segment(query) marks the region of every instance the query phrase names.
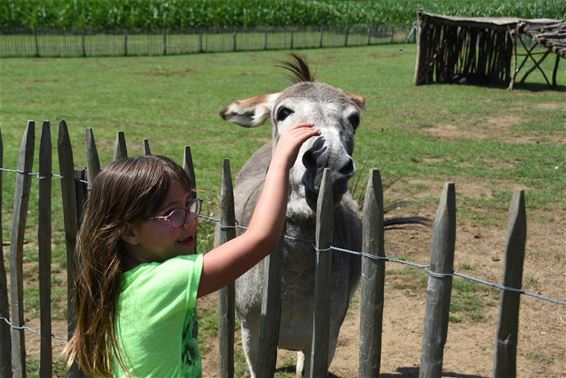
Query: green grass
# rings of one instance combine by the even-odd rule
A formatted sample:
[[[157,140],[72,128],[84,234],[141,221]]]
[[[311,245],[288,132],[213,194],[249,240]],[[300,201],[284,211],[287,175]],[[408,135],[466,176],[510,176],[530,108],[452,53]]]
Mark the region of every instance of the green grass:
[[[361,199],[369,168],[379,168],[383,178],[400,176],[399,189],[386,200],[409,200],[424,195],[427,206],[435,205],[442,189],[430,194],[424,182],[456,182],[458,218],[479,225],[503,224],[512,192],[517,187],[525,188],[530,221],[555,219],[544,213],[566,208],[566,146],[558,142],[566,132],[565,92],[566,66],[561,65],[558,77],[561,91],[546,90],[540,75],[534,72],[529,83],[510,92],[500,88],[452,85],[434,85],[415,87],[412,82],[415,62],[415,45],[388,45],[342,49],[305,50],[320,80],[365,97],[368,103],[356,139],[355,159],[358,168],[359,186],[355,196]],[[51,120],[53,141],[56,147],[57,124],[62,118],[68,122],[77,167],[85,165],[84,136],[85,128],[93,128],[102,165],[111,162],[116,131],[125,131],[130,155],[141,153],[143,138],[148,138],[153,153],[168,155],[180,162],[184,145],[189,144],[193,153],[199,196],[205,201],[203,213],[216,216],[223,158],[231,159],[233,177],[254,150],[271,139],[269,125],[252,130],[225,123],[217,112],[232,101],[282,89],[287,86],[286,72],[273,67],[274,62],[285,58],[284,52],[265,52],[197,54],[187,56],[47,59],[0,59],[0,122],[4,151],[4,167],[16,168],[20,143],[27,119],[36,120],[39,135],[41,120]],[[481,307],[490,303],[477,303],[478,291],[455,282],[452,317],[460,321],[481,321]],[[59,185],[55,179],[53,187],[53,270],[65,270],[65,251]],[[36,235],[37,231],[37,182],[33,179],[24,260],[31,262],[37,261]],[[9,241],[15,174],[3,173],[2,232],[4,241]],[[491,196],[458,195],[458,182],[478,182]],[[57,318],[64,316],[64,284],[60,281],[54,283]],[[199,247],[204,251],[212,246],[212,227],[205,223],[199,234]],[[420,290],[426,282],[409,273],[402,281],[403,288]],[[203,342],[215,333],[215,322],[209,319],[202,322]],[[438,135],[430,131],[442,129],[442,125],[448,125],[464,135]],[[37,310],[36,290],[25,295],[31,311]],[[499,128],[491,124],[502,117],[515,120]],[[55,149],[53,169],[59,171]],[[202,318],[215,317],[213,313],[202,313]]]

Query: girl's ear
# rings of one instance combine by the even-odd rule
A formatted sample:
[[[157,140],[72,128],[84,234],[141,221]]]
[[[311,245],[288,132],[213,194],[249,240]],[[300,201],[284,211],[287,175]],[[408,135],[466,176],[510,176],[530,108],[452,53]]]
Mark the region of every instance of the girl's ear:
[[[136,231],[135,230],[133,225],[129,224],[127,224],[122,233],[121,238],[126,242],[132,245],[136,245],[139,244],[139,240],[138,240]]]

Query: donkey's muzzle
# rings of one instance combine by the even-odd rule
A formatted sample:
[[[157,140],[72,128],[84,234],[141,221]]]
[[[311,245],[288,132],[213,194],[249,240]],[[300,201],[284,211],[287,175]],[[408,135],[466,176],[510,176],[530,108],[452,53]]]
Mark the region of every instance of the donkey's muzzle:
[[[352,158],[345,152],[339,155],[330,153],[325,145],[325,141],[323,137],[319,137],[315,141],[310,149],[304,153],[302,161],[306,169],[302,179],[305,189],[305,194],[310,207],[315,206],[319,191],[323,173],[325,168],[329,168],[331,173],[332,189],[334,196],[335,203],[339,202],[341,197],[348,189],[347,185],[348,181],[355,173],[355,168]]]

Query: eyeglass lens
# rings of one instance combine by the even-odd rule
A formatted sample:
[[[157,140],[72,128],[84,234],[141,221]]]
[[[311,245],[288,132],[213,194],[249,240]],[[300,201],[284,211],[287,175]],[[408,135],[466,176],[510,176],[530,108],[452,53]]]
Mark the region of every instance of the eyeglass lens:
[[[190,203],[189,208],[181,209],[176,209],[171,212],[169,220],[170,220],[170,224],[173,228],[177,228],[181,227],[188,222],[190,224],[194,222],[198,216],[200,211],[200,205],[199,201],[194,201]]]

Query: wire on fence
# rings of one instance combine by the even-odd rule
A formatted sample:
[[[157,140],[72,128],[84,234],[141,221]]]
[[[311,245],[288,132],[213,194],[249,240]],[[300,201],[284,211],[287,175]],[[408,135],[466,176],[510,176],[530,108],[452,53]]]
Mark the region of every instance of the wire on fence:
[[[498,283],[491,282],[458,272],[446,273],[440,273],[431,271],[428,264],[420,264],[415,262],[388,257],[371,255],[365,252],[360,252],[332,246],[328,248],[320,249],[316,247],[314,241],[294,237],[287,235],[282,235],[283,238],[311,245],[316,252],[328,252],[333,251],[351,254],[377,261],[391,262],[407,266],[425,271],[429,275],[435,278],[457,277],[469,280],[477,283],[496,288],[500,290],[511,291],[555,304],[566,306],[566,301],[556,299],[545,296],[529,291],[505,286]],[[12,329],[21,330],[26,330],[41,337],[46,336],[50,336],[58,340],[67,342],[67,338],[54,335],[45,335],[27,326],[15,326],[6,318],[0,316],[0,319],[7,323]],[[220,219],[199,214],[199,218],[218,224],[221,230],[233,229],[240,230],[245,230],[248,228],[240,225],[230,226],[221,224]],[[9,169],[0,168],[0,171],[14,172],[23,174],[27,172]],[[30,175],[39,177],[38,173],[27,173]],[[61,175],[53,174],[54,177],[64,178]],[[81,182],[87,183],[86,181],[73,178]]]
[[[55,334],[43,334],[40,332],[30,327],[23,325],[25,326],[14,326],[10,320],[4,317],[0,316],[0,320],[1,320],[8,324],[11,329],[20,330],[26,330],[41,337],[51,337],[57,340],[67,342],[67,338],[54,335]]]
[[[80,179],[73,177],[66,177],[56,173],[52,173],[51,175],[43,176],[40,173],[36,172],[27,172],[15,169],[11,169],[5,168],[0,167],[0,171],[22,174],[27,175],[34,177],[36,177],[41,180],[46,179],[48,179],[54,177],[62,179],[73,179],[79,182],[86,184],[88,184],[88,181]]]
[[[423,270],[429,275],[435,278],[457,277],[502,290],[515,292],[555,304],[566,306],[566,301],[555,299],[529,291],[505,286],[501,284],[488,281],[461,273],[457,272],[447,273],[440,273],[430,270],[428,264],[421,264],[410,261],[381,256],[377,256],[363,252],[354,251],[342,248],[332,246],[325,249],[318,249],[312,240],[311,241],[297,238],[283,234],[283,238],[306,243],[312,245],[314,250],[319,252],[336,251],[356,255],[376,261],[392,262]],[[232,228],[245,230],[247,228],[239,225],[233,226],[220,225],[220,229],[230,229]],[[200,215],[200,217],[207,220],[219,223],[219,219]]]

